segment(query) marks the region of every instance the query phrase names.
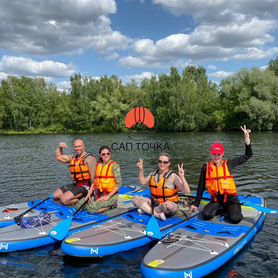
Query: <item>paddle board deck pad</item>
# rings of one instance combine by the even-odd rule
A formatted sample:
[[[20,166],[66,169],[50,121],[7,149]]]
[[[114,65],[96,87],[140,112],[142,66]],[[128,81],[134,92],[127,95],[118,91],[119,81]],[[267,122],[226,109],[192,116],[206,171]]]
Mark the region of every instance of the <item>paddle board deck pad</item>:
[[[109,255],[139,247],[149,243],[155,240],[155,238],[146,235],[146,229],[151,217],[149,214],[138,214],[137,210],[134,211],[130,212],[84,231],[72,234],[69,238],[65,239],[62,244],[62,250],[69,255],[79,257],[101,257]],[[184,208],[173,216],[168,218],[164,221],[157,219],[157,221],[162,237],[171,232],[182,223],[187,222],[189,218],[193,217],[196,213],[190,214],[188,207]]]
[[[32,201],[14,204],[12,204],[5,206],[0,207],[0,228],[16,224],[14,217],[15,217],[35,206],[41,202],[43,201],[41,200],[35,200],[37,201]],[[53,212],[58,211],[66,213],[70,213],[69,208],[65,206],[61,205],[56,202],[51,198],[50,198],[44,202],[33,209],[23,216],[25,217],[29,217],[36,216],[43,212]],[[132,186],[124,186],[120,188],[120,193],[123,194],[132,190],[138,189],[140,187]]]
[[[35,200],[37,201],[24,202],[26,203],[11,204],[6,206],[0,207],[0,228],[16,224],[14,217],[15,217],[35,206],[41,202],[43,201],[41,200]],[[57,203],[51,198],[50,198],[30,211],[23,216],[26,217],[36,216],[43,212],[47,212],[50,213],[59,211],[62,212],[67,213],[69,212],[69,208],[61,205]]]
[[[75,208],[70,208],[68,212],[66,213],[60,211],[50,212],[51,219],[48,224],[40,225],[35,227],[23,228],[18,225],[13,225],[1,228],[0,231],[0,253],[2,253],[29,249],[38,247],[57,242],[57,240],[50,236],[49,233],[54,227],[69,217],[75,212]],[[84,228],[102,221],[105,221],[113,217],[115,217],[127,212],[135,209],[131,202],[132,197],[138,195],[149,197],[150,193],[149,189],[144,189],[135,186],[133,187],[122,187],[119,195],[118,206],[115,208],[102,213],[91,214],[86,211],[80,211],[74,216],[68,236],[74,231]]]
[[[206,276],[224,264],[238,253],[255,235],[263,223],[266,214],[248,206],[242,206],[243,220],[238,224],[227,223],[223,216],[218,216],[211,220],[207,221],[202,220],[201,214],[197,216],[185,223],[173,233],[170,234],[156,244],[145,256],[141,264],[141,270],[144,277],[187,277],[194,278]],[[246,202],[264,206],[264,201],[262,197],[254,196],[240,196],[241,202]]]

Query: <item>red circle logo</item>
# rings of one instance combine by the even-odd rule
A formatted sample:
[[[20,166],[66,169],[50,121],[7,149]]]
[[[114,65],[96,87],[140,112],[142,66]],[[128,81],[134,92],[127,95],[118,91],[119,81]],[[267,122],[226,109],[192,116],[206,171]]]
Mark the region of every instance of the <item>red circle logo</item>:
[[[138,124],[143,124],[149,128],[153,128],[155,123],[154,117],[152,113],[147,108],[141,107],[138,107],[131,109],[128,113],[125,120],[125,124],[127,128],[131,128]]]

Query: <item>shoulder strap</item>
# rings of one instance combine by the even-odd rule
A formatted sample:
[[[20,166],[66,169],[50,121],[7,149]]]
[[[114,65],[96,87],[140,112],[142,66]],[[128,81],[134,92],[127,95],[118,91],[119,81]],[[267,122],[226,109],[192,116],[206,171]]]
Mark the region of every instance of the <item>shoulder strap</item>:
[[[225,180],[227,176],[226,168],[227,164],[227,160],[223,160],[223,165],[222,163],[223,170],[223,174]]]
[[[113,161],[112,161],[110,162],[109,162],[107,167],[106,176],[105,176],[107,179],[109,171],[112,165],[113,167],[113,165],[117,163]]]
[[[173,174],[175,173],[173,172],[175,171],[171,170],[163,176],[165,177],[163,178],[167,179]]]
[[[154,176],[158,174],[159,170],[160,169],[157,169],[151,173],[151,176]]]

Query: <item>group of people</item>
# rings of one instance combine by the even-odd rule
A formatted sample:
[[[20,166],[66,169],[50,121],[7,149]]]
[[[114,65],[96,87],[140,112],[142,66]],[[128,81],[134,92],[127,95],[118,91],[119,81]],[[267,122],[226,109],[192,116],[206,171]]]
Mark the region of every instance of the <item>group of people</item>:
[[[86,151],[85,142],[80,139],[74,140],[75,155],[68,155],[64,154],[64,149],[68,147],[65,142],[61,142],[56,150],[56,157],[57,161],[67,164],[69,164],[71,174],[74,181],[73,183],[60,187],[54,192],[53,197],[64,205],[72,206],[76,204],[78,208],[84,204],[83,209],[87,210],[92,213],[102,212],[114,207],[117,205],[118,194],[119,190],[122,185],[122,181],[119,164],[112,160],[112,154],[111,149],[107,146],[102,146],[99,150],[99,157],[98,162],[93,155]]]
[[[93,155],[87,152],[83,140],[77,138],[74,142],[75,155],[68,155],[64,154],[64,150],[68,146],[62,141],[56,151],[56,159],[60,162],[70,164],[70,170],[74,183],[58,188],[54,193],[54,198],[58,200],[65,205],[75,205],[78,207],[84,205],[83,209],[87,210],[91,213],[102,212],[117,206],[118,195],[122,182],[119,164],[112,160],[112,153],[110,148],[106,146],[102,146],[99,151],[99,157],[98,162]],[[243,217],[235,180],[231,173],[234,168],[250,159],[252,155],[252,151],[250,139],[250,134],[251,130],[244,125],[241,129],[244,134],[245,154],[228,160],[224,159],[224,146],[220,143],[214,143],[211,148],[211,161],[202,165],[196,196],[190,208],[190,212],[196,211],[201,202],[204,191],[207,190],[211,197],[211,201],[203,208],[202,215],[204,220],[210,220],[219,213],[223,213],[229,222],[235,223],[239,223]],[[183,164],[178,165],[178,173],[174,172],[171,167],[172,161],[172,157],[167,153],[160,153],[158,161],[158,167],[146,177],[144,173],[144,161],[141,159],[136,163],[139,170],[139,180],[142,185],[146,185],[150,187],[151,197],[149,198],[138,196],[133,197],[132,202],[138,209],[138,213],[144,213],[152,214],[159,219],[164,220],[168,217],[174,215],[179,209],[180,198],[178,193],[190,194],[190,187],[184,176],[184,169]]]

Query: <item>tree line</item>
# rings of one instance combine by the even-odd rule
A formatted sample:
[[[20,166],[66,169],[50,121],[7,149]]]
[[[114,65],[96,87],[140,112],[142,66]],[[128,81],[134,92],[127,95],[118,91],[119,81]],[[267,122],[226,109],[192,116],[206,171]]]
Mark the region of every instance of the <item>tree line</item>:
[[[60,92],[55,85],[46,83],[44,79],[34,79],[27,77],[17,77],[11,76],[1,82],[0,91],[0,132],[39,132],[43,133],[52,132],[115,132],[126,131],[125,122],[125,116],[132,107],[146,107],[154,114],[156,123],[154,129],[158,131],[228,130],[238,129],[239,125],[245,124],[253,130],[277,130],[278,126],[277,86],[278,66],[278,58],[270,61],[267,68],[263,70],[255,68],[250,70],[245,69],[223,80],[218,84],[209,81],[205,69],[198,66],[187,66],[181,74],[174,66],[170,70],[170,74],[162,74],[158,77],[154,76],[150,79],[146,79],[139,84],[133,81],[129,84],[124,84],[116,75],[106,76],[96,79],[76,74],[70,78],[71,88],[69,92]],[[144,126],[138,126],[134,129],[144,129]]]

